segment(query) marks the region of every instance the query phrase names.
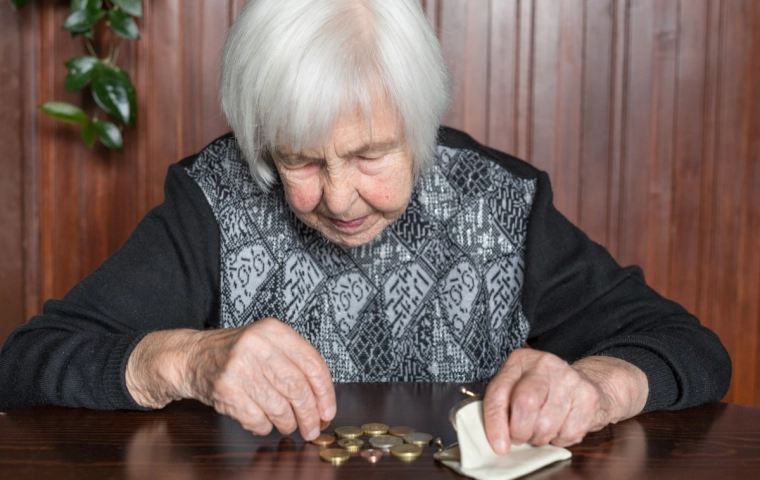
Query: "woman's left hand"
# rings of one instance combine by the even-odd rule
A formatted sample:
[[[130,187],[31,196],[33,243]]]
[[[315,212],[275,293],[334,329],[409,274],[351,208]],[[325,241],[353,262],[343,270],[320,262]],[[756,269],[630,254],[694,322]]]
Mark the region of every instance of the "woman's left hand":
[[[539,446],[549,443],[559,446],[568,446],[580,442],[586,434],[638,414],[644,408],[648,395],[648,383],[646,375],[632,364],[612,357],[588,357],[571,365],[553,354],[525,348],[514,350],[489,384],[484,399],[484,415],[487,438],[497,454],[507,454],[511,443],[527,442]]]

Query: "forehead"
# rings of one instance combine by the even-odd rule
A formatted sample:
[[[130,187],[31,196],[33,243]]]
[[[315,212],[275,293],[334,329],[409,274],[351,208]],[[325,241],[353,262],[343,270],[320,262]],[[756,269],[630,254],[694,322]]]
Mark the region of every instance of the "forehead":
[[[403,126],[399,116],[386,102],[373,102],[368,113],[361,109],[353,109],[339,115],[333,127],[325,138],[315,144],[306,146],[300,149],[288,144],[278,144],[276,148],[277,152],[283,155],[308,154],[321,154],[325,149],[334,150],[339,155],[361,149],[387,149],[404,143]]]

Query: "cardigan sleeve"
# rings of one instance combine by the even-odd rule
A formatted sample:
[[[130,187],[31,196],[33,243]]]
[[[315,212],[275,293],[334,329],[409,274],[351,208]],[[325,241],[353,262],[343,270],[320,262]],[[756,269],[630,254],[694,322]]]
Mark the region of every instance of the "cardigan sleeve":
[[[146,216],[123,246],[97,269],[68,292],[63,299],[46,301],[42,313],[11,333],[0,353],[0,411],[48,404],[99,409],[141,409],[128,392],[125,381],[126,363],[133,349],[144,336],[152,331],[181,328],[201,329],[217,323],[214,319],[218,314],[219,236],[217,223],[202,191],[179,164],[170,167],[165,184],[165,201]]]
[[[679,409],[721,399],[728,390],[731,374],[731,360],[717,336],[679,305],[662,297],[646,284],[641,270],[637,267],[621,268],[604,248],[591,240],[557,211],[552,203],[552,194],[548,176],[540,172],[537,181],[537,190],[529,222],[526,245],[526,271],[522,300],[524,312],[531,326],[528,342],[531,347],[551,352],[570,362],[592,355],[612,356],[626,361],[640,368],[649,378],[649,395],[644,411],[660,409]]]

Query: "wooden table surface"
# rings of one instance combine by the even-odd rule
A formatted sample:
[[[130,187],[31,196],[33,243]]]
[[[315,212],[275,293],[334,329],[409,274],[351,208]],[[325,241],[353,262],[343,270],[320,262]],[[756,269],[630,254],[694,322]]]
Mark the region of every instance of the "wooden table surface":
[[[459,476],[432,460],[433,446],[426,449],[422,457],[409,464],[385,456],[377,465],[370,464],[357,457],[338,468],[320,461],[317,447],[303,442],[296,434],[284,437],[275,432],[266,437],[254,437],[233,421],[196,402],[184,401],[155,412],[95,411],[49,407],[8,412],[0,416],[0,479],[51,478],[59,479],[116,478],[141,479],[270,478],[349,479],[455,478]],[[579,479],[760,479],[760,408],[717,403],[678,412],[655,412],[632,419],[587,436],[583,443],[571,448],[573,459],[547,468],[524,478]],[[330,427],[376,422],[411,426],[444,439],[447,444],[457,439],[447,419],[449,408],[462,399],[455,384],[337,384],[338,414]]]

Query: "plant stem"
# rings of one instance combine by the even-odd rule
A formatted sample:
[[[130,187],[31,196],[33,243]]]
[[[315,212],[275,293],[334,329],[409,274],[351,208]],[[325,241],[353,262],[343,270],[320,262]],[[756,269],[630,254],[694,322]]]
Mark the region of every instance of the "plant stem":
[[[85,43],[86,47],[89,52],[93,57],[98,58],[98,56],[94,49],[94,48],[92,44],[88,38],[84,37],[83,36]]]
[[[112,53],[111,58],[111,62],[115,67],[117,62],[119,54],[121,42],[121,38],[116,39],[116,45],[114,50]]]

